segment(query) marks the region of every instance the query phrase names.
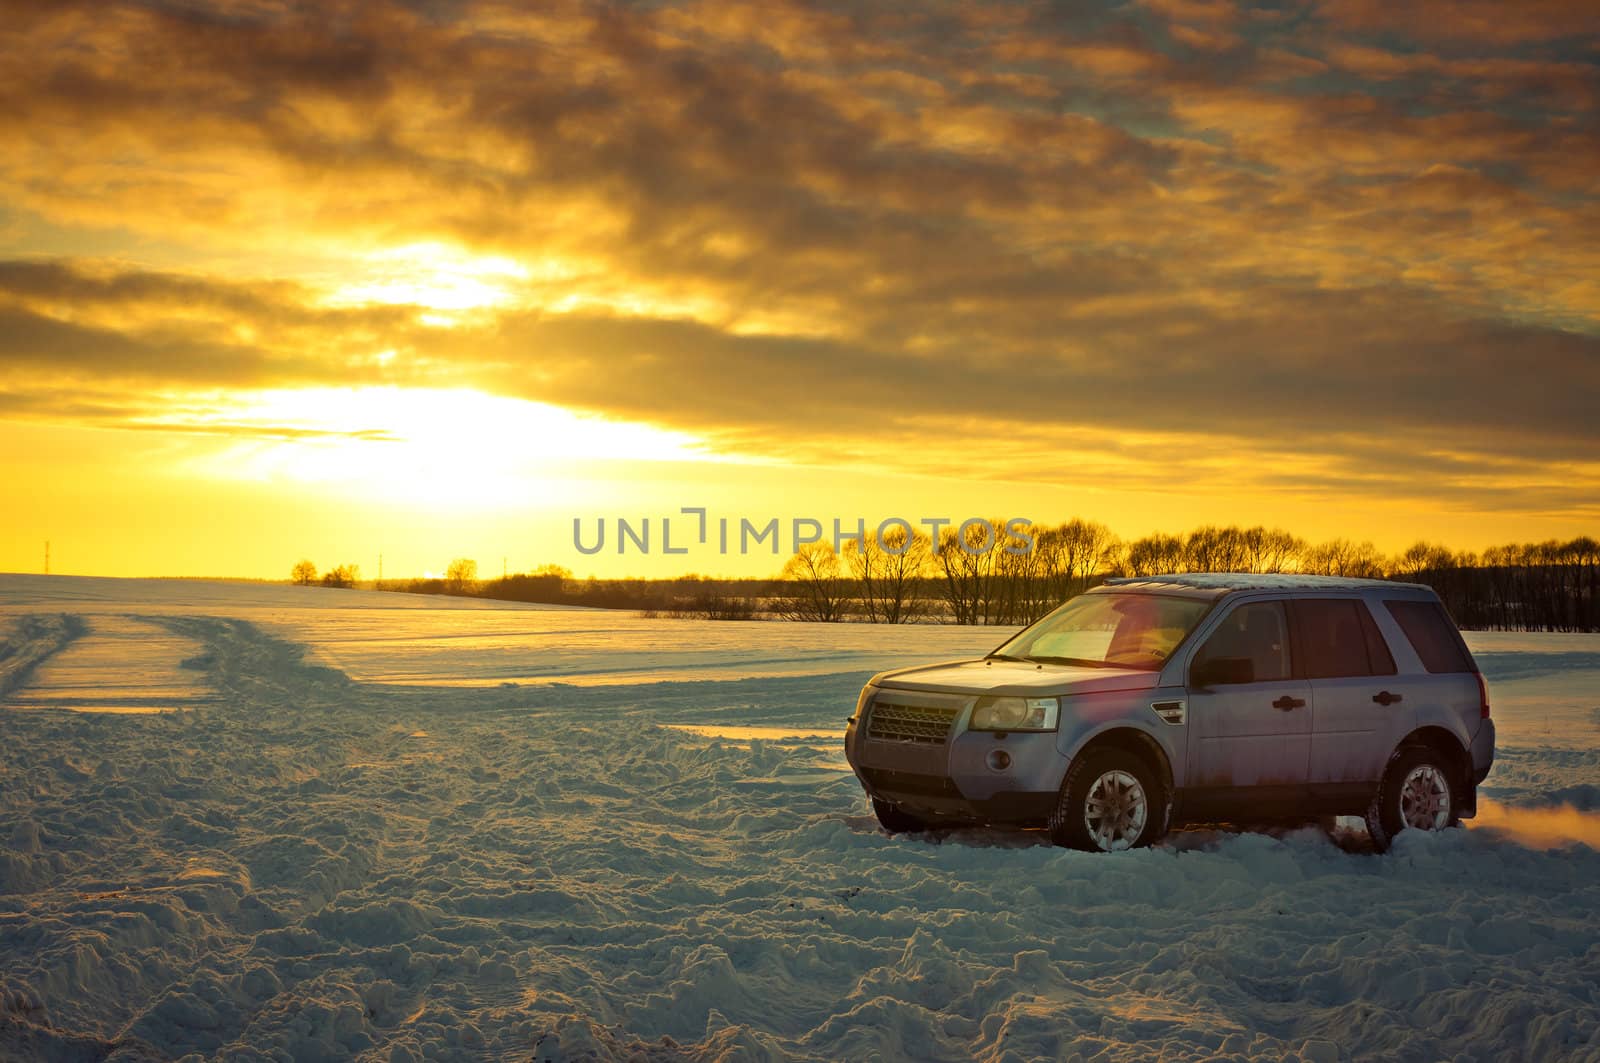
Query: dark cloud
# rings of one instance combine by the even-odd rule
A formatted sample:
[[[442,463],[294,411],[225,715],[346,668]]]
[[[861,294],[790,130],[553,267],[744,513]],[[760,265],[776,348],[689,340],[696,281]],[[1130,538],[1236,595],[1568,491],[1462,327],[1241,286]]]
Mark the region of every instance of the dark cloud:
[[[1421,426],[1462,448],[1524,446],[1528,425],[1540,426],[1533,448],[1551,458],[1584,456],[1600,449],[1600,425],[1593,416],[1593,396],[1600,393],[1600,339],[1533,326],[1450,318],[1424,302],[1370,292],[1306,294],[1268,291],[1254,319],[1143,316],[1141,340],[1133,344],[1121,334],[1133,323],[1121,320],[1081,325],[1076,341],[1094,354],[1080,358],[1054,356],[1054,344],[1036,336],[1032,350],[930,356],[818,340],[732,335],[695,323],[568,315],[505,321],[495,348],[512,367],[494,379],[503,389],[686,427],[750,425],[785,440],[824,430],[834,435],[893,433],[901,422],[943,418],[1087,426],[1113,431],[1126,426],[1277,441],[1320,436],[1341,447],[1348,438],[1414,438]],[[1179,339],[1152,347],[1146,338],[1166,324],[1187,326]],[[1515,372],[1506,365],[1507,351],[1517,352]]]

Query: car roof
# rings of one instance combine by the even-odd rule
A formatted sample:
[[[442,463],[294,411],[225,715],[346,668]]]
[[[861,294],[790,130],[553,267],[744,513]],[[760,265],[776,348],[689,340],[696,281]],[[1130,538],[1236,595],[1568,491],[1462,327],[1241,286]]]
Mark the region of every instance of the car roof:
[[[1434,591],[1425,585],[1376,579],[1291,573],[1173,573],[1157,575],[1107,579],[1101,587],[1106,590],[1158,593],[1179,593],[1212,598],[1235,592],[1252,591],[1361,591],[1381,588],[1387,591],[1404,590]]]

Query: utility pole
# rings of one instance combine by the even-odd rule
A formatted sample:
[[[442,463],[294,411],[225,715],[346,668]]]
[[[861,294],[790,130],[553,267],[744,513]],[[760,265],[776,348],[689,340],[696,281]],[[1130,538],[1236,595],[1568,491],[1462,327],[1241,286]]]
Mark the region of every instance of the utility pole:
[[[44,574],[49,576],[50,570],[50,541],[45,541],[44,560]]]
[[[502,562],[502,580],[506,579],[507,573],[506,559],[503,555]]]
[[[380,555],[378,569],[378,579],[381,584],[383,577],[383,555],[381,552]]]

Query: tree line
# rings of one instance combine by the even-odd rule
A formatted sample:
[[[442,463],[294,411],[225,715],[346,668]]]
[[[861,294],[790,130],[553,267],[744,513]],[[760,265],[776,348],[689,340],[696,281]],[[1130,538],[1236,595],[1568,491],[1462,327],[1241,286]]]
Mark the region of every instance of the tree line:
[[[892,530],[884,543],[870,535],[837,551],[826,541],[803,546],[787,563],[770,599],[771,611],[786,618],[817,621],[859,620],[888,623],[928,620],[1015,626],[1032,622],[1072,596],[1113,577],[1192,572],[1299,573],[1417,582],[1433,587],[1461,626],[1475,629],[1600,631],[1600,544],[1592,538],[1497,546],[1476,555],[1421,540],[1397,555],[1384,555],[1371,542],[1342,539],[1312,542],[1279,528],[1204,525],[1182,535],[1158,533],[1125,542],[1099,522],[1075,518],[1063,524],[1030,527],[1033,548],[1027,551],[980,526],[943,532],[937,551],[928,536]]]
[[[471,559],[452,560],[443,579],[385,581],[377,589],[478,596],[520,601],[632,609],[649,616],[683,616],[716,619],[757,619],[769,616],[805,621],[894,623],[939,622],[1017,626],[1034,621],[1069,598],[1110,578],[1187,572],[1300,573],[1390,579],[1433,586],[1461,626],[1476,629],[1600,631],[1600,544],[1591,538],[1498,546],[1477,555],[1422,541],[1395,555],[1384,555],[1370,543],[1339,539],[1313,543],[1278,528],[1205,525],[1182,535],[1160,533],[1125,541],[1095,520],[1075,519],[1057,525],[1032,525],[1019,533],[1032,538],[1031,550],[1002,520],[942,531],[936,548],[929,535],[898,526],[835,546],[825,540],[804,546],[789,558],[777,580],[714,578],[692,575],[668,579],[578,580],[558,565],[480,582]],[[317,582],[315,567],[304,561],[295,568],[295,582]],[[354,585],[355,566],[341,566],[321,579],[341,571]]]
[[[1461,626],[1482,630],[1589,632],[1600,630],[1600,543],[1588,536],[1571,540],[1497,546],[1478,554],[1452,552],[1448,548],[1420,542],[1399,556],[1387,574],[1392,578],[1433,586]]]
[[[305,586],[318,585],[337,588],[353,588],[360,582],[359,566],[352,564],[337,565],[323,573],[319,573],[316,565],[308,559],[302,559],[291,568],[291,582],[297,585]]]

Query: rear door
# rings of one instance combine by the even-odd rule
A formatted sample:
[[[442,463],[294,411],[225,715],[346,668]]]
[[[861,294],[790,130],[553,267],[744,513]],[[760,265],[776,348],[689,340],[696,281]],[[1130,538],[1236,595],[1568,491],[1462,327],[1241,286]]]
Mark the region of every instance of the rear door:
[[[1407,698],[1415,707],[1419,723],[1439,723],[1455,733],[1465,746],[1469,746],[1482,723],[1483,695],[1479,685],[1478,668],[1455,625],[1440,602],[1433,600],[1385,599],[1382,603],[1404,636],[1405,644],[1396,646],[1397,653],[1413,652],[1421,669],[1415,671],[1410,666],[1402,677],[1407,687]]]
[[[1396,739],[1410,731],[1414,705],[1408,702],[1393,659],[1365,602],[1358,598],[1302,598],[1289,605],[1297,662],[1311,686],[1312,720],[1309,784],[1313,797],[1331,799],[1369,792],[1381,776]]]
[[[1189,706],[1189,763],[1184,798],[1185,814],[1246,810],[1268,816],[1303,799],[1309,761],[1311,718],[1309,709],[1310,685],[1295,677],[1286,608],[1281,600],[1256,600],[1235,605],[1208,636],[1191,661],[1187,691]],[[1210,662],[1229,661],[1236,681],[1198,682]]]

